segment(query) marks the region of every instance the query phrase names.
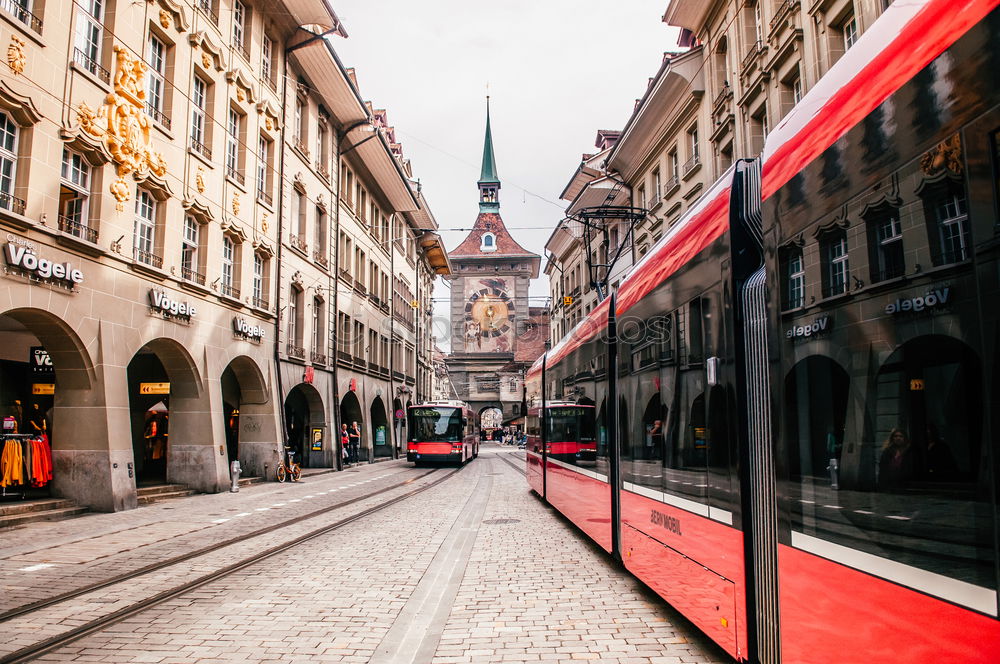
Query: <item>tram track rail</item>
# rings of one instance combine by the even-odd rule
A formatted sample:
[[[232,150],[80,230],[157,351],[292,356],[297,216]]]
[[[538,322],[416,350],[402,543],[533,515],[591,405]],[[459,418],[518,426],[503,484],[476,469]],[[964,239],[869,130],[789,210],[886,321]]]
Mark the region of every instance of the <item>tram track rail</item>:
[[[509,459],[508,457],[513,457],[519,459],[523,462],[525,460],[517,456],[515,452],[509,452],[505,454],[498,454],[497,457],[502,460],[520,473],[522,474],[526,473],[524,467],[518,465]]]
[[[191,580],[69,629],[64,632],[4,655],[0,655],[0,664],[16,664],[29,661],[169,600],[173,599],[272,557],[310,540],[323,536],[406,500],[443,483],[461,471],[466,466],[460,466],[437,479],[339,520],[315,529]],[[436,468],[418,476],[330,506],[190,552],[161,561],[7,611],[0,615],[0,623],[31,614],[80,596],[143,576],[154,572],[278,530],[286,526],[308,520],[415,482],[437,472]]]

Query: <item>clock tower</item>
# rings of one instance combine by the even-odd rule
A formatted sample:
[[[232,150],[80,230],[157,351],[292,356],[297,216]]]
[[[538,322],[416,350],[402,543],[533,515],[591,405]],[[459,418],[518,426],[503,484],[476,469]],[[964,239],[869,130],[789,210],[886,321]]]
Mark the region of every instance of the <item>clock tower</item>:
[[[479,213],[471,232],[449,255],[453,270],[448,278],[451,289],[452,351],[446,360],[451,380],[461,398],[468,401],[476,412],[493,406],[502,410],[504,423],[521,417],[523,372],[537,357],[538,344],[531,343],[531,336],[538,333],[538,326],[532,322],[537,312],[528,310],[528,292],[530,281],[539,276],[540,256],[524,249],[509,233],[500,215],[499,191],[501,186],[496,170],[489,111],[489,101],[487,97],[487,115],[481,175],[477,184],[479,192]]]

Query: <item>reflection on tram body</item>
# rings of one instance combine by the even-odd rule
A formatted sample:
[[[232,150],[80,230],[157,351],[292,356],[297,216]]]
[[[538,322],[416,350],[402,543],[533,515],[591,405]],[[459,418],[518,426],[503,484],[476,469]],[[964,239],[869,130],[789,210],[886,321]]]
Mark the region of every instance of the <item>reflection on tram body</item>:
[[[551,402],[546,406],[546,450],[548,457],[572,463],[595,461],[597,453],[595,410],[594,405]],[[541,417],[540,408],[534,407],[529,410],[526,426],[526,431],[529,439],[528,448],[541,451]]]

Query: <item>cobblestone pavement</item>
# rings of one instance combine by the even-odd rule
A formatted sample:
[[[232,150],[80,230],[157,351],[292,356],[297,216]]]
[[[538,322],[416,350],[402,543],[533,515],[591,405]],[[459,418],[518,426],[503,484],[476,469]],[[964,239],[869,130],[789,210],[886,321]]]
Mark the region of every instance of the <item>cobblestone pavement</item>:
[[[529,492],[521,474],[495,457],[511,450],[487,445],[478,459],[443,483],[409,499],[88,636],[36,661],[146,662],[156,664],[203,662],[496,662],[593,660],[603,662],[727,662],[726,656]],[[103,519],[100,529],[66,530],[72,522],[52,526],[49,540],[39,528],[33,538],[20,535],[22,548],[35,539],[35,553],[58,550],[66,559],[73,557],[70,542],[101,539],[111,558],[128,558],[219,528],[221,496],[194,496],[172,502],[173,511],[148,509],[76,520]],[[424,473],[395,462],[314,478],[300,486],[265,485],[256,497],[245,489],[231,508],[262,516],[317,498],[318,492],[341,487],[331,503],[342,500],[340,490],[365,492],[396,475]],[[139,591],[115,586],[47,610],[48,616],[31,615],[19,628],[43,637],[49,621],[81,622],[95,613],[132,602]],[[143,579],[141,593],[150,593],[186,576],[200,574],[221,563],[208,556],[189,562],[186,569],[170,569]],[[164,541],[130,548],[127,538],[106,536],[129,528],[155,540],[156,523],[163,523]],[[357,512],[394,494],[389,492],[350,506]],[[211,526],[186,529],[203,519]],[[308,531],[311,519],[296,525]],[[60,569],[81,563],[56,563]]]

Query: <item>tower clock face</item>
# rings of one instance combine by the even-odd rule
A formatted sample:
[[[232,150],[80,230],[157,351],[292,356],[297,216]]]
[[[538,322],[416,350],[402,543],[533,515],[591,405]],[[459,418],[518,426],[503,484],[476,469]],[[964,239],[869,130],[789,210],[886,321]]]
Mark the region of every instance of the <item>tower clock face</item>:
[[[510,306],[509,299],[505,293],[494,288],[485,288],[473,293],[466,306],[467,319],[479,325],[480,333],[483,337],[497,337],[510,331]]]

